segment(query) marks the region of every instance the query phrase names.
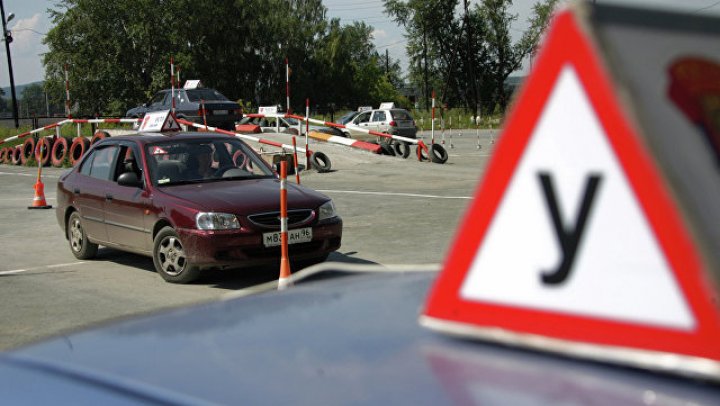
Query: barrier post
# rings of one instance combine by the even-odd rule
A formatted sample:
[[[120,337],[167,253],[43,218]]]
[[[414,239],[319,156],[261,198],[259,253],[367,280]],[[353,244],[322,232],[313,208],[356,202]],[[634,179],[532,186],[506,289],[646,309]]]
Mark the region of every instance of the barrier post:
[[[170,56],[170,64],[171,86],[171,109],[173,113],[174,114],[176,110],[175,101],[175,82],[174,61],[173,56]]]
[[[289,79],[290,75],[290,71],[289,64],[287,56],[285,59],[286,71],[286,95],[287,107],[286,112],[291,115],[290,96],[290,84]]]
[[[68,66],[66,62],[64,65],[65,78],[66,100],[66,118],[70,119],[71,118],[70,107],[70,100],[69,79]]]
[[[281,252],[280,275],[278,281],[278,290],[283,290],[292,285],[290,278],[290,266],[288,254],[288,232],[287,209],[287,192],[286,187],[287,163],[284,159],[280,161],[280,202]]]
[[[305,145],[306,165],[306,169],[311,169],[311,157],[308,143],[309,131],[310,104],[309,98],[306,98],[306,117],[305,124],[306,122]]]
[[[431,121],[431,144],[434,144],[435,123],[435,93],[433,89],[432,96],[432,107],[431,112],[432,110]]]
[[[205,126],[207,126],[206,113],[204,102],[204,99],[201,99],[201,105],[203,120]]]
[[[297,152],[296,137],[294,136],[292,137],[293,153],[293,157],[294,167],[296,178],[296,183],[299,184],[301,183],[300,178],[300,176],[298,168],[298,159]]]
[[[477,143],[477,148],[478,150],[482,148],[480,142],[480,134],[479,130],[480,124],[480,119],[479,121],[480,116],[478,115],[475,121],[476,125]]]

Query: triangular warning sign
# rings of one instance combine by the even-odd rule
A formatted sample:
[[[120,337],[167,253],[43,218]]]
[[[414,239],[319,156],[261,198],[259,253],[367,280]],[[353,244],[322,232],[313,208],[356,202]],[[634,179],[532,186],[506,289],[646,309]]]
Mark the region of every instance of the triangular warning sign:
[[[658,169],[622,110],[595,48],[579,27],[571,11],[564,11],[555,18],[535,67],[511,115],[501,140],[428,300],[421,322],[431,327],[490,340],[645,367],[666,368],[667,357],[660,361],[655,356],[673,354],[677,369],[720,378],[720,313],[712,300],[713,287],[707,279],[703,262]]]
[[[152,112],[145,114],[141,123],[138,131],[143,132],[156,132],[179,131],[181,128],[173,112],[169,110]]]

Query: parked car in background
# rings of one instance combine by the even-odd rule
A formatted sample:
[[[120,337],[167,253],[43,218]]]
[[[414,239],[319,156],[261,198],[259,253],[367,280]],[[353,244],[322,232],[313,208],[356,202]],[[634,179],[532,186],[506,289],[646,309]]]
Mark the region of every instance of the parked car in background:
[[[337,120],[336,119],[336,123],[340,124],[345,125],[351,121],[354,117],[358,115],[362,111],[352,111],[347,113],[342,116]]]
[[[295,135],[304,135],[306,131],[306,125],[295,118],[277,117],[243,117],[235,127],[236,131],[247,133],[255,133],[259,132],[268,133],[283,133]],[[320,132],[333,135],[344,136],[341,130],[336,128],[326,126],[322,126],[310,124],[308,129],[311,131]]]
[[[359,130],[368,130],[411,138],[416,138],[417,130],[414,120],[409,112],[405,109],[393,108],[385,108],[381,109],[374,109],[360,112],[346,124],[346,128],[342,131],[349,137],[366,141],[372,141],[378,137]]]
[[[94,145],[77,165],[58,179],[56,219],[69,242],[71,251],[78,259],[89,259],[94,257],[100,245],[145,255],[152,256],[157,271],[167,282],[184,283],[194,281],[206,268],[229,268],[278,264],[280,259],[279,181],[270,166],[242,140],[224,135],[205,133],[180,133],[171,135],[147,134],[108,138]],[[330,198],[303,186],[287,182],[290,258],[299,267],[324,261],[329,253],[340,248],[343,224]]]
[[[210,88],[196,88],[192,89],[175,89],[175,106],[176,116],[194,122],[229,130],[233,130],[236,122],[242,118],[242,112],[238,103],[229,100],[218,91]],[[166,89],[156,93],[146,104],[127,110],[126,117],[139,118],[150,112],[172,109],[172,89]]]

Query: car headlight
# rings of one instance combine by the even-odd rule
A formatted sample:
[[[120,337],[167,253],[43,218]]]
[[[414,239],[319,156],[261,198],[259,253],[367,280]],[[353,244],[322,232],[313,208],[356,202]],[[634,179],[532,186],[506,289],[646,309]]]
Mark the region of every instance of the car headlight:
[[[236,229],[240,228],[239,221],[235,215],[223,213],[205,212],[201,212],[196,215],[196,225],[199,230],[221,230]]]
[[[321,221],[327,219],[333,218],[337,216],[336,210],[334,204],[332,200],[330,200],[319,207],[318,212],[319,217],[318,220]]]

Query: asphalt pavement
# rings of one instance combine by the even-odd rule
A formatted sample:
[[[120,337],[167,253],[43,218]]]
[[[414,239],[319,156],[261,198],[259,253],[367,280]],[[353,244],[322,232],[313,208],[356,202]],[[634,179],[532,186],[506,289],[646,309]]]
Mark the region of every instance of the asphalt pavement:
[[[38,169],[0,164],[0,298],[0,350],[17,347],[52,336],[94,325],[169,308],[216,300],[278,277],[275,267],[210,272],[198,283],[187,285],[167,284],[154,272],[152,259],[101,247],[97,259],[80,262],[72,255],[55,217],[55,210],[28,210],[33,198]],[[333,198],[345,225],[341,250],[330,256],[329,261],[369,264],[436,264],[441,263],[496,144],[497,130],[453,130],[452,134],[436,132],[435,141],[446,146],[449,156],[447,164],[419,162],[412,155],[408,158],[375,155],[365,151],[310,140],[312,150],[322,151],[331,158],[332,168],[328,173],[301,171],[301,183],[320,191]],[[42,179],[48,204],[55,205],[56,181],[64,169],[43,167]],[[265,138],[291,143],[288,135],[261,134]],[[430,135],[425,133],[425,142],[430,144]]]

